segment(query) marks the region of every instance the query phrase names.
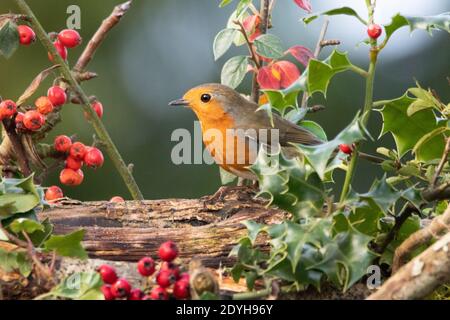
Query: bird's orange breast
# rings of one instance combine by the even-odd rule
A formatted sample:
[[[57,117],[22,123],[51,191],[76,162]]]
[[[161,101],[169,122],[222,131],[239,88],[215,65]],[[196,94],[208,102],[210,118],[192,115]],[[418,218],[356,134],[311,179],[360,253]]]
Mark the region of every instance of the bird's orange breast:
[[[240,171],[246,171],[248,166],[252,164],[252,159],[254,159],[256,150],[253,150],[246,139],[241,136],[235,135],[235,122],[232,116],[228,114],[217,104],[211,104],[206,112],[201,110],[200,111],[194,110],[201,124],[203,136],[203,141],[207,149],[216,162],[224,169],[231,172],[235,170]]]

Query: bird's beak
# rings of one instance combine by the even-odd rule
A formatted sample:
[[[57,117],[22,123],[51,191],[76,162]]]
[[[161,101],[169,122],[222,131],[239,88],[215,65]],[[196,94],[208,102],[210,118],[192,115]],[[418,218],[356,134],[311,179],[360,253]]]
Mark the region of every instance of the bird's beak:
[[[186,100],[184,99],[179,99],[177,100],[176,100],[169,102],[169,106],[188,106],[189,104],[190,103]]]

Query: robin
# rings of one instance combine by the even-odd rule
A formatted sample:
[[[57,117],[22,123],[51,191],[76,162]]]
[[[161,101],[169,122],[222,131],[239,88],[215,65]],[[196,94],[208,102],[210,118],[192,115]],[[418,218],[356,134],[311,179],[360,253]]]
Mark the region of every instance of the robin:
[[[275,114],[271,117],[263,110],[258,110],[259,106],[255,103],[247,99],[236,91],[224,85],[212,83],[198,86],[188,91],[181,99],[170,102],[170,106],[186,106],[192,109],[200,122],[203,135],[203,143],[217,164],[227,171],[245,179],[256,180],[256,176],[249,170],[257,156],[258,150],[262,143],[269,145],[278,144],[283,147],[291,147],[290,143],[297,143],[307,145],[314,145],[324,142],[309,131]],[[268,132],[273,133],[275,130],[276,134],[269,137],[263,142],[261,132]],[[276,136],[276,142],[273,141],[273,136]]]
[[[233,89],[222,84],[202,84],[188,91],[181,99],[170,102],[169,105],[190,107],[194,112],[199,120],[203,136],[203,143],[217,164],[227,171],[244,179],[256,180],[256,176],[248,169],[256,159],[261,142],[271,146],[276,144],[286,148],[292,147],[289,143],[296,143],[306,145],[314,145],[324,142],[307,130],[275,114],[271,117],[263,110],[258,110],[259,106],[246,98]],[[276,143],[274,143],[272,135],[263,141],[261,132],[271,132],[276,131]],[[257,134],[250,135],[249,132]]]

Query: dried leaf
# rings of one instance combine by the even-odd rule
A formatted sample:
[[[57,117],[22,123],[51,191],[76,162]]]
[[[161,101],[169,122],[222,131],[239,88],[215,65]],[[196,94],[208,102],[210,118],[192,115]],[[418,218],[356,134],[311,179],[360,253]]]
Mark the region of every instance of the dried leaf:
[[[16,103],[18,107],[19,106],[23,105],[29,97],[31,97],[36,91],[39,87],[41,82],[55,69],[60,67],[60,65],[54,65],[38,74],[28,87],[24,92],[19,98]]]

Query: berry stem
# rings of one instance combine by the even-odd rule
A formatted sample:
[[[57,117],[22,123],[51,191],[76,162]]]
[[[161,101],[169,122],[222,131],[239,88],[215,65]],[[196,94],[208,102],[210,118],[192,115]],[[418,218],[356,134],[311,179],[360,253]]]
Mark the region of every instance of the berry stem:
[[[82,105],[83,109],[89,116],[89,120],[93,127],[97,135],[102,141],[108,154],[120,175],[121,175],[134,200],[143,200],[143,196],[134,178],[128,169],[105,127],[92,107],[88,97],[74,77],[68,66],[58,53],[42,26],[25,0],[14,0],[21,12],[30,18],[34,30],[38,38],[48,52],[54,57],[55,63],[61,66],[59,70],[61,74],[69,84],[74,93],[78,96]]]
[[[374,82],[376,66],[379,49],[377,46],[377,39],[371,39],[370,42],[371,47],[370,49],[369,56],[370,60],[369,67],[366,78],[365,99],[363,110],[362,119],[362,125],[365,126],[367,125],[369,118],[373,105],[373,100]],[[354,154],[351,159],[347,169],[343,187],[340,197],[340,204],[342,205],[345,200],[350,189],[354,174],[357,164],[358,157],[356,156],[359,152],[360,144],[356,144],[354,151]],[[373,23],[376,0],[366,0],[366,3],[369,17],[367,26]]]

